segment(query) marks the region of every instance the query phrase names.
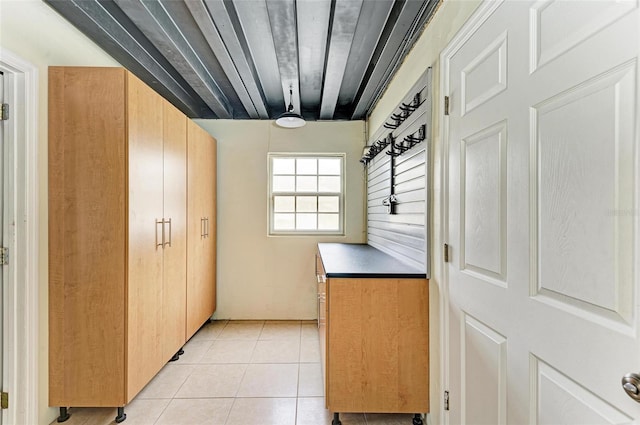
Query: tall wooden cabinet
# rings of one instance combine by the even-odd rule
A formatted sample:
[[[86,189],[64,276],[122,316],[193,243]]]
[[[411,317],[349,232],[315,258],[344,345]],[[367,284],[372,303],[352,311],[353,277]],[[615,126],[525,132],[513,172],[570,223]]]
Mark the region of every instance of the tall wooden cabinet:
[[[49,75],[49,405],[63,408],[73,406],[123,406],[130,402],[187,340],[187,319],[190,315],[187,299],[187,225],[187,123],[192,124],[183,114],[129,72],[119,68],[50,67]],[[215,187],[215,161],[204,176],[190,170],[189,175],[203,186]],[[191,291],[190,297],[210,297],[216,282],[214,277]],[[208,319],[199,314],[200,326]],[[119,409],[119,421],[124,419],[123,410]]]
[[[190,120],[187,129],[188,173],[188,235],[187,302],[187,339],[191,337],[205,321],[214,313],[216,305],[216,288],[215,284],[216,266],[216,141],[200,127]]]

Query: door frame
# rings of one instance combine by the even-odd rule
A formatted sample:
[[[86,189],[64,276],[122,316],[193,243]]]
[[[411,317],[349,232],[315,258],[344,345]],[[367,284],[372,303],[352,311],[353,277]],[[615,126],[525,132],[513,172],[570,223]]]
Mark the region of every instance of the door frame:
[[[440,54],[440,89],[439,110],[443,112],[439,114],[440,138],[442,144],[441,155],[441,174],[440,211],[441,217],[440,236],[442,243],[451,245],[449,234],[449,162],[449,118],[444,114],[445,108],[445,97],[450,95],[450,84],[449,75],[451,58],[455,55],[504,1],[505,0],[483,0],[483,1],[450,41]],[[441,260],[442,274],[441,278],[442,282],[440,301],[440,334],[441,356],[440,378],[443,391],[448,391],[451,387],[449,371],[451,366],[449,362],[450,344],[449,321],[450,310],[449,306],[450,298],[450,284],[448,266],[442,255]],[[449,425],[449,415],[443,403],[441,403],[440,412],[441,424]],[[460,409],[460,406],[451,406],[452,409]]]
[[[38,68],[7,49],[0,47],[0,71],[4,73],[5,87],[5,102],[10,104],[9,120],[5,122],[5,143],[9,144],[10,157],[7,166],[8,171],[13,177],[9,182],[10,186],[7,194],[12,197],[8,205],[15,220],[14,237],[9,244],[9,272],[5,287],[6,308],[3,323],[3,359],[4,365],[3,388],[9,391],[9,409],[1,411],[4,423],[38,423],[38,395],[39,389],[38,352],[39,332],[38,319],[39,254],[38,155]]]

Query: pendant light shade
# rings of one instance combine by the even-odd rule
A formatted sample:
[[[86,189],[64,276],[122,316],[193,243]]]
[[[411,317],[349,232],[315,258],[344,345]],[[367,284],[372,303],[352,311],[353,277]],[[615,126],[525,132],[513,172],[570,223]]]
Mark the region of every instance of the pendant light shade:
[[[293,112],[292,95],[292,87],[290,87],[290,101],[286,112],[279,116],[275,121],[278,126],[285,128],[298,128],[303,126],[307,123],[298,113]]]

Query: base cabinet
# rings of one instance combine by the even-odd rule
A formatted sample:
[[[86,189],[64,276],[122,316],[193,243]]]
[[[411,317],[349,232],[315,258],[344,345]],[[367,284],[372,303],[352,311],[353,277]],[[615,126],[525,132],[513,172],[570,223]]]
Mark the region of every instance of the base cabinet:
[[[63,407],[122,407],[131,401],[188,339],[187,319],[191,313],[187,297],[208,298],[209,304],[215,304],[215,275],[209,272],[206,281],[189,293],[187,282],[188,222],[187,124],[192,121],[129,72],[120,68],[50,67],[49,75],[49,405]],[[206,176],[193,175],[202,187],[215,188],[215,155]],[[214,271],[215,247],[214,243],[201,262]],[[215,209],[214,188],[209,197],[209,208]],[[200,313],[198,327],[209,318]],[[208,234],[216,235],[214,220]]]
[[[326,313],[326,320],[319,320],[319,331],[327,408],[333,412],[425,413],[429,411],[429,342],[428,319],[428,283],[427,279],[407,278],[331,277],[326,275],[322,266],[322,258],[318,256],[321,264],[317,267],[319,294],[326,291],[326,302],[323,313],[321,307],[319,319]]]

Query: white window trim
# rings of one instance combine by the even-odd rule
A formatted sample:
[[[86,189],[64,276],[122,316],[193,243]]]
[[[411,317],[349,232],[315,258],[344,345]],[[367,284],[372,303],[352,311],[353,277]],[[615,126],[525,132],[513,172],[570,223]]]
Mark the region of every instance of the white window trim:
[[[267,201],[267,222],[268,224],[267,233],[269,237],[306,236],[345,236],[345,229],[346,213],[345,209],[346,201],[346,153],[310,153],[306,152],[302,153],[298,152],[269,152],[267,155],[268,182]],[[273,229],[273,221],[274,195],[272,187],[272,158],[304,158],[306,157],[311,158],[330,158],[332,157],[341,159],[341,185],[339,197],[339,229],[330,231],[316,230],[297,230],[277,231]],[[309,195],[316,196],[322,193],[318,192],[297,192],[296,195],[302,196]]]

